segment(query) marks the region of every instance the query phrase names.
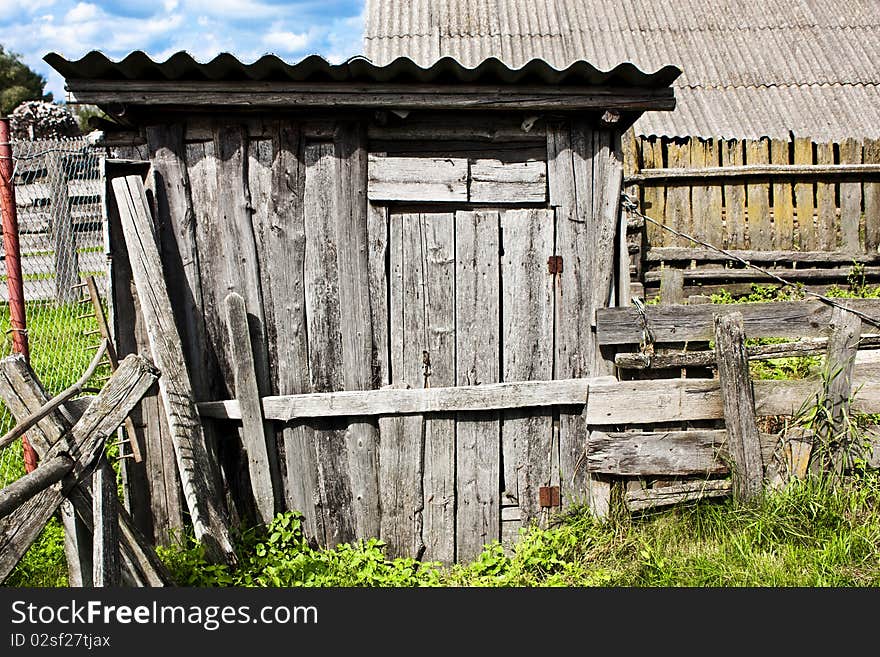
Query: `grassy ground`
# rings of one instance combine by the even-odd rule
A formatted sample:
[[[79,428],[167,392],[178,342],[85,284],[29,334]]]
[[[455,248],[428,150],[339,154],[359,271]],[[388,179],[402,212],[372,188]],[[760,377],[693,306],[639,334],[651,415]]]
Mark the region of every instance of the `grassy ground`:
[[[798,483],[781,492],[770,494],[754,507],[735,506],[732,501],[706,502],[650,515],[616,514],[612,520],[599,522],[585,512],[573,513],[551,528],[526,531],[512,555],[506,555],[499,544],[490,545],[474,563],[446,568],[407,559],[385,560],[381,544],[374,541],[330,550],[312,550],[300,532],[298,516],[290,513],[279,516],[266,533],[246,532],[239,541],[242,563],[237,573],[204,563],[197,546],[161,550],[180,583],[189,586],[447,586],[764,587],[872,587],[880,584],[880,479],[872,474],[836,486],[820,479]]]

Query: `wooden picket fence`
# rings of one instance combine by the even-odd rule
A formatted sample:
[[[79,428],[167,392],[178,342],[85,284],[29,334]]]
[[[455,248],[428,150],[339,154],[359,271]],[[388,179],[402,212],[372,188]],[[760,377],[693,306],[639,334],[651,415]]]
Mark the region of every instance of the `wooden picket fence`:
[[[880,280],[880,140],[847,140],[841,143],[814,143],[808,139],[776,140],[722,140],[639,138],[625,141],[626,189],[647,216],[710,245],[731,250],[744,259],[772,268],[809,287],[826,288],[831,284],[845,284],[854,262],[860,263],[868,280]],[[685,269],[685,295],[711,293],[723,287],[736,291],[747,291],[753,282],[767,282],[764,276],[728,262],[703,244],[696,244],[648,222],[644,241],[632,240],[633,279],[644,284],[648,298],[656,294],[664,266]]]

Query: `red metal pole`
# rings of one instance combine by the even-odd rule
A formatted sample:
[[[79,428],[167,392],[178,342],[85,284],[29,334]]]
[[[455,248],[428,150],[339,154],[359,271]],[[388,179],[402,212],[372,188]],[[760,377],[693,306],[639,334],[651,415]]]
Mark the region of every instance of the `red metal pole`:
[[[19,237],[13,176],[14,172],[11,144],[11,134],[8,118],[0,118],[0,210],[2,210],[2,226],[12,337],[14,351],[21,354],[29,361],[29,350],[26,329],[26,321],[20,251]],[[26,471],[31,473],[37,464],[37,455],[24,436],[22,440]]]

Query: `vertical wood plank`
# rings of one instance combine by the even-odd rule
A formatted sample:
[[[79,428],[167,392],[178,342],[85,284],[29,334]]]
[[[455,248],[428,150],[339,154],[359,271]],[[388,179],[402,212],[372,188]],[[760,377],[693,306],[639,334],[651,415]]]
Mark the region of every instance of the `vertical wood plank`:
[[[666,265],[661,271],[660,292],[662,305],[679,304],[684,303],[684,270]]]
[[[800,250],[805,251],[819,250],[819,244],[817,228],[814,219],[814,184],[812,180],[806,179],[797,181],[794,186],[797,212],[798,232],[799,238],[797,244]],[[794,163],[801,165],[810,165],[814,164],[812,140],[808,138],[794,138]]]
[[[710,182],[703,184],[695,184],[691,189],[692,202],[693,234],[705,240],[714,245],[721,246],[724,238],[721,211],[721,187]],[[718,151],[714,140],[705,140],[693,138],[691,142],[691,167],[698,168],[713,167],[718,166]]]
[[[456,252],[456,312],[456,385],[475,385],[497,382],[499,378],[499,331],[500,327],[499,288],[499,216],[497,212],[457,212],[455,218]],[[484,545],[500,538],[500,429],[497,411],[481,413],[458,413],[456,428],[456,561],[473,560],[482,550]]]
[[[843,182],[839,183],[840,209],[840,222],[841,248],[848,253],[856,253],[861,251],[860,238],[860,230],[862,195],[861,182]],[[839,144],[841,164],[860,164],[862,160],[861,143],[852,138],[848,138]]]
[[[553,276],[548,271],[547,260],[554,247],[554,217],[551,210],[510,210],[501,215],[502,253],[501,265],[502,307],[503,381],[551,380],[553,376]],[[553,439],[553,419],[551,414],[524,409],[502,413],[503,483],[503,505],[519,506],[519,521],[524,526],[540,518],[539,487],[550,485]]]
[[[759,180],[746,186],[749,242],[750,248],[757,250],[768,250],[772,248],[773,242],[773,227],[770,217],[769,194],[769,181]],[[746,164],[769,164],[769,140],[746,140]]]
[[[748,502],[760,495],[763,483],[763,467],[760,440],[755,417],[754,394],[750,378],[742,314],[737,311],[715,315],[715,348],[729,449],[734,462],[733,467],[734,494],[740,501]]]
[[[390,384],[390,354],[389,331],[389,282],[387,273],[389,240],[389,207],[370,203],[368,208],[367,225],[369,279],[369,295],[371,307],[371,325],[373,329],[373,354],[371,362],[372,370],[371,376],[372,388],[378,388]]]
[[[817,205],[817,249],[829,251],[837,250],[839,241],[838,232],[837,206],[835,198],[837,184],[832,182],[817,181],[816,189]],[[831,165],[835,164],[834,152],[832,143],[817,143],[816,148],[816,164]]]
[[[660,222],[666,223],[665,206],[665,189],[661,183],[654,181],[643,182],[642,210],[646,215]],[[663,141],[659,138],[652,138],[642,142],[643,169],[663,168]],[[669,241],[671,235],[656,225],[649,223],[646,227],[648,243],[648,247],[664,246],[671,245]]]
[[[591,130],[583,124],[575,123],[570,129],[572,164],[566,168],[564,160],[551,170],[556,186],[577,191],[575,208],[556,207],[555,252],[564,260],[563,272],[556,277],[554,298],[555,324],[554,377],[559,378],[598,376],[613,373],[613,364],[600,353],[593,332],[595,309],[613,304],[614,248],[615,232],[618,225],[622,165],[618,144],[609,132]],[[588,478],[585,463],[587,432],[582,407],[560,409],[559,440],[561,498],[563,510],[583,501],[598,503],[592,510],[600,515],[606,511],[608,483]],[[553,138],[557,140],[564,138],[563,133]]]
[[[110,587],[119,586],[120,581],[119,537],[116,478],[112,467],[103,456],[92,477],[93,525],[93,586],[98,587]]]
[[[676,184],[676,181],[672,181],[666,190],[665,219],[666,224],[684,233],[694,235],[695,227],[691,202],[691,187],[687,184]],[[671,140],[666,143],[668,161],[666,165],[670,168],[689,168],[691,163],[692,140],[681,141]],[[687,247],[692,245],[689,241],[678,237],[673,236],[666,239],[666,243],[671,246]]]
[[[732,249],[746,249],[746,187],[741,183],[732,181],[724,185],[725,225],[725,247]],[[722,143],[722,166],[739,166],[744,163],[743,154],[743,143],[738,140],[727,140]]]
[[[375,347],[372,323],[369,278],[368,231],[368,205],[366,193],[368,175],[365,126],[360,122],[345,122],[337,127],[335,141],[336,187],[336,226],[342,347],[344,366],[342,383],[347,390],[363,390],[372,388],[374,354]],[[380,518],[378,468],[378,451],[379,441],[378,424],[375,418],[353,418],[347,428],[348,457],[355,517],[355,529],[359,537],[374,537],[380,534]]]
[[[52,217],[51,227],[54,251],[56,300],[60,303],[74,302],[79,296],[73,286],[79,283],[79,265],[75,231],[71,212],[68,182],[68,155],[61,152],[49,152],[47,162],[47,182],[49,189]]]
[[[396,213],[391,216],[390,270],[391,274],[391,368],[395,385],[417,388],[455,385],[454,326],[454,216],[450,213],[407,214]],[[454,558],[454,440],[454,419],[441,416],[381,418],[380,480],[382,495],[382,537],[401,554],[450,563]]]
[[[303,203],[305,180],[300,124],[285,121],[269,123],[270,139],[251,143],[248,167],[254,210],[252,217],[257,244],[266,327],[272,394],[278,395],[307,393],[312,391],[309,375],[305,293],[303,276],[305,257],[305,235]],[[311,538],[319,535],[316,506],[317,492],[317,470],[314,429],[303,421],[284,424],[277,438],[277,448],[284,461],[279,467],[284,484],[284,498],[287,509],[302,513],[304,533]]]
[[[787,250],[794,248],[794,209],[792,199],[793,192],[791,182],[777,179],[773,182],[773,212],[774,216],[773,235],[773,246],[778,249]],[[789,141],[773,140],[770,143],[770,160],[772,164],[790,165],[789,150]]]
[[[826,354],[826,369],[827,377],[825,395],[827,407],[830,412],[831,422],[823,425],[820,440],[827,446],[836,445],[835,453],[829,454],[827,449],[824,456],[832,461],[821,464],[825,467],[833,465],[838,473],[843,472],[852,466],[861,446],[851,444],[849,437],[845,432],[845,414],[847,410],[847,404],[852,394],[852,379],[862,324],[861,319],[856,315],[838,307],[832,309],[831,327]]]
[[[243,445],[259,522],[264,525],[271,523],[276,511],[275,495],[267,443],[272,433],[271,425],[264,419],[254,363],[248,318],[244,299],[234,291],[225,298],[225,314],[228,325],[234,381],[234,393],[241,409]]]
[[[371,323],[367,223],[365,134],[359,124],[341,124],[336,130],[333,142],[306,143],[305,225],[306,235],[305,283],[312,387],[316,391],[371,389],[373,375],[374,339]],[[318,475],[326,544],[348,541],[355,536],[378,536],[380,531],[378,479],[378,427],[374,419],[351,418],[344,427],[342,422],[323,422],[317,435]]]
[[[327,392],[342,389],[343,352],[339,347],[342,341],[338,283],[336,237],[335,150],[333,142],[307,142],[305,146],[305,174],[304,207],[305,243],[304,280],[307,326],[309,367],[312,391]],[[347,450],[346,431],[337,420],[316,422],[317,479],[321,519],[317,524],[324,534],[318,538],[322,545],[332,546],[353,540],[355,536],[351,482],[347,467]]]

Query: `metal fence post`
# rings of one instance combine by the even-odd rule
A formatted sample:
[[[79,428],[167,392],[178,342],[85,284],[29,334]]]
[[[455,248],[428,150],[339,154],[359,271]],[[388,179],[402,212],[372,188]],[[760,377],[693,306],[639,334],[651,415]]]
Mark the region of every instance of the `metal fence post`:
[[[11,143],[11,134],[8,118],[0,118],[0,207],[2,214],[3,241],[9,298],[9,305],[13,347],[14,351],[21,354],[29,361],[29,352],[27,335],[19,236],[13,176],[14,170]],[[37,455],[24,436],[22,440],[26,472],[31,472],[37,466]]]

